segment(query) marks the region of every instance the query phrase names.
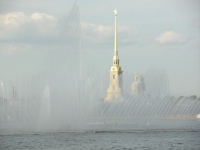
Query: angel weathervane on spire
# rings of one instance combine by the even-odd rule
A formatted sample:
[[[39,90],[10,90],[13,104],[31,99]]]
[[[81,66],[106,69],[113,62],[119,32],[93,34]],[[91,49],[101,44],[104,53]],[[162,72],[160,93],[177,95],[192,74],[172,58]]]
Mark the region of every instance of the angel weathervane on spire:
[[[117,14],[117,9],[115,9],[114,11],[115,17]]]

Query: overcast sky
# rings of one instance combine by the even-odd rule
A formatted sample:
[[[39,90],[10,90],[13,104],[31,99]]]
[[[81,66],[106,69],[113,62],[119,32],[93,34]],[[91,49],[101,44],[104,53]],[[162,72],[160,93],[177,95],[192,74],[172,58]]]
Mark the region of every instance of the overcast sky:
[[[142,74],[150,70],[164,70],[168,73],[170,89],[171,94],[178,95],[200,95],[200,0],[104,0],[77,0],[76,3],[79,8],[81,31],[81,47],[84,57],[88,60],[101,71],[107,73],[112,64],[113,48],[113,37],[114,17],[113,12],[114,8],[118,8],[118,16],[119,50],[120,64],[124,73],[133,73],[137,71]],[[0,80],[7,78],[15,78],[23,75],[27,73],[34,74],[53,64],[53,61],[46,61],[45,59],[51,60],[52,54],[47,52],[51,50],[58,51],[67,47],[63,42],[60,37],[65,36],[67,45],[74,41],[71,36],[75,34],[70,32],[65,28],[70,28],[64,23],[69,19],[70,13],[73,9],[74,1],[69,0],[0,0]],[[79,31],[74,32],[79,34]]]

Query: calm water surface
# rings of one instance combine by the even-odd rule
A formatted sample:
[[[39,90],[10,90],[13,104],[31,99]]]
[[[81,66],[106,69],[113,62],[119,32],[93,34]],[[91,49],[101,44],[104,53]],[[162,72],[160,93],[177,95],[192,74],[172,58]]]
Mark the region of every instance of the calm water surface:
[[[147,131],[123,132],[99,132],[93,133],[95,132],[81,133],[51,133],[29,134],[2,135],[0,137],[0,150],[30,150],[28,149],[35,150],[142,150],[140,149],[147,150],[200,150],[200,131],[153,131],[149,130]]]

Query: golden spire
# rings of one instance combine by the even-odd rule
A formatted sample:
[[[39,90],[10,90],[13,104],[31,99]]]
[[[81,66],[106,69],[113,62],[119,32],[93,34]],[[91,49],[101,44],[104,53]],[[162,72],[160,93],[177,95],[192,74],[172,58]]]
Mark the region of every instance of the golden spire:
[[[110,84],[107,90],[107,95],[105,99],[104,98],[104,102],[110,102],[115,99],[117,101],[121,101],[122,99],[122,75],[123,71],[122,71],[120,66],[119,65],[118,49],[117,36],[117,9],[115,9],[114,12],[115,19],[114,36],[114,51],[113,64],[110,70]]]
[[[114,38],[114,52],[115,56],[118,56],[118,51],[117,38],[117,9],[114,10],[115,20],[115,24],[114,35],[115,33]]]

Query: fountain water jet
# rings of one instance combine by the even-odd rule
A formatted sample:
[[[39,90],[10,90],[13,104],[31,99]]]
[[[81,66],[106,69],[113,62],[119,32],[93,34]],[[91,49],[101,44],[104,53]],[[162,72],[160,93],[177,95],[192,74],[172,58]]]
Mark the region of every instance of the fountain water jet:
[[[16,79],[15,85],[8,81],[3,81],[3,92],[1,102],[5,102],[4,111],[1,110],[1,120],[0,132],[5,131],[69,131],[92,130],[126,130],[151,129],[183,129],[187,128],[198,129],[200,123],[197,119],[200,113],[200,100],[188,98],[176,98],[168,96],[168,79],[166,74],[159,70],[148,71],[144,76],[146,84],[146,90],[148,94],[138,95],[130,95],[128,90],[124,90],[123,101],[119,102],[112,102],[105,104],[102,99],[106,93],[106,87],[102,86],[106,80],[104,76],[93,68],[92,75],[89,71],[89,66],[93,63],[88,60],[84,59],[83,52],[80,51],[80,25],[78,8],[75,4],[67,20],[67,29],[63,33],[61,41],[67,41],[68,45],[66,49],[57,51],[49,51],[53,57],[49,59],[50,62],[54,61],[56,65],[47,69],[43,72],[37,73],[22,79]],[[130,88],[132,80],[123,85]],[[13,86],[15,92],[21,93],[13,96]],[[126,78],[126,70],[124,74]],[[159,82],[156,81],[158,77]],[[105,91],[104,93],[98,91]]]

